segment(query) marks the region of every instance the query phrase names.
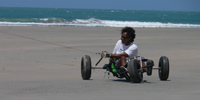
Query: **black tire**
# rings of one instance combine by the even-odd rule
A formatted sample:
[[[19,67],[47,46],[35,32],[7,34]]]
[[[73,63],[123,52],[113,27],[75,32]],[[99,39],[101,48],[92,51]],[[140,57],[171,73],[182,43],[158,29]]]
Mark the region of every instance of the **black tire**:
[[[154,64],[155,63],[151,60],[147,60],[147,75],[150,76],[152,75],[152,71]]]
[[[165,81],[168,79],[169,75],[169,61],[167,57],[165,56],[161,56],[159,60],[159,68],[158,72],[160,80]]]
[[[89,80],[91,76],[91,60],[90,56],[86,55],[82,57],[81,64],[81,75],[83,80]]]
[[[141,83],[143,79],[143,74],[140,69],[141,69],[141,67],[137,59],[131,59],[128,63],[128,72],[132,81],[135,83]]]

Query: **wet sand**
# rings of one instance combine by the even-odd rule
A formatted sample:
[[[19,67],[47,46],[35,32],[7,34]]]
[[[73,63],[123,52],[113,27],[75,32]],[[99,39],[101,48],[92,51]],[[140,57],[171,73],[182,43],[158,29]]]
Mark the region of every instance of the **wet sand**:
[[[139,55],[154,60],[155,64],[157,68],[159,57],[164,55],[168,57],[170,62],[170,73],[168,81],[160,81],[159,79],[157,70],[153,70],[153,76],[148,76],[144,72],[144,81],[138,85],[124,80],[126,79],[120,79],[116,78],[111,75],[108,80],[108,74],[104,79],[104,70],[98,70],[92,71],[91,80],[81,80],[80,63],[82,55],[91,55],[93,66],[101,56],[95,54],[98,52],[105,51],[112,52],[115,44],[120,37],[120,32],[121,28],[103,27],[22,27],[0,26],[0,99],[3,100],[103,100],[118,100],[122,99],[147,100],[197,100],[200,96],[200,68],[199,64],[200,54],[200,28],[135,28],[136,32],[136,38],[135,42],[138,46],[139,50]],[[109,59],[104,59],[98,66],[103,66],[103,64],[107,63]]]

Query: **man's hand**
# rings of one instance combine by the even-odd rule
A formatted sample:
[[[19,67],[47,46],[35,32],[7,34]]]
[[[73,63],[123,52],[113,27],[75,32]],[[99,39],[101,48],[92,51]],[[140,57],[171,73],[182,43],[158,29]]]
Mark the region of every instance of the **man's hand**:
[[[107,58],[111,57],[111,54],[106,51],[102,51],[101,56],[103,58]]]
[[[116,59],[111,57],[109,60],[109,63],[113,63],[117,60]]]

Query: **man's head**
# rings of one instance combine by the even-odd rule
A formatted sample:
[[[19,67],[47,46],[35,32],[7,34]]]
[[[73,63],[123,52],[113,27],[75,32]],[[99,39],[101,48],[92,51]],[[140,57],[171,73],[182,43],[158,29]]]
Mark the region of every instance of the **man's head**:
[[[122,29],[121,32],[121,37],[122,41],[125,45],[129,45],[130,43],[134,41],[136,35],[135,34],[135,30],[133,28],[129,27],[126,27]]]

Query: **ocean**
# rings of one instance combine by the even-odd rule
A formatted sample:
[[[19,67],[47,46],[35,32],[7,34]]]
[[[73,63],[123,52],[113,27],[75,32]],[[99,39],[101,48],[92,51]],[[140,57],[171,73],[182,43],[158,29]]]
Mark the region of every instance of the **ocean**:
[[[127,26],[134,27],[185,27],[200,28],[200,12],[180,11],[159,11],[137,10],[119,10],[91,9],[78,9],[56,8],[43,8],[11,7],[0,7],[0,26],[69,26],[102,27],[123,27]]]

